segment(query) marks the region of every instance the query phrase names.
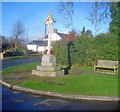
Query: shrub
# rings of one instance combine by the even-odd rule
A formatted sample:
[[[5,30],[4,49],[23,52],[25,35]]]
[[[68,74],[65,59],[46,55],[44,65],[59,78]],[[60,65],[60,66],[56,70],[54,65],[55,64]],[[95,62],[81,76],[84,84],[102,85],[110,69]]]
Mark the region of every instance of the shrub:
[[[69,41],[63,40],[61,40],[55,43],[53,47],[55,56],[56,56],[57,63],[65,65],[72,64],[72,65],[75,64],[90,66],[93,66],[96,62],[98,59],[103,60],[118,60],[118,36],[114,34],[101,34],[93,38],[88,38],[88,36],[84,35],[80,36],[80,37]]]
[[[14,51],[16,50],[12,51],[9,51],[5,53],[4,52],[4,57],[15,56],[23,56],[23,52],[18,50]]]
[[[98,59],[107,60],[118,60],[118,35],[113,34],[109,33],[111,34],[102,34],[95,37],[95,43],[94,41],[95,50],[97,51]]]
[[[63,65],[68,65],[69,64],[68,61],[68,52],[67,41],[63,40],[59,40],[61,41],[56,42],[53,47],[53,52],[56,57],[56,62]]]
[[[71,63],[74,64],[87,65],[90,66],[95,64],[93,63],[95,63],[97,59],[96,55],[96,51],[94,49],[93,42],[94,44],[94,39],[93,38],[89,38],[86,36],[80,36],[82,37],[78,38],[74,41],[73,40],[73,45],[71,49],[71,60],[72,58]]]

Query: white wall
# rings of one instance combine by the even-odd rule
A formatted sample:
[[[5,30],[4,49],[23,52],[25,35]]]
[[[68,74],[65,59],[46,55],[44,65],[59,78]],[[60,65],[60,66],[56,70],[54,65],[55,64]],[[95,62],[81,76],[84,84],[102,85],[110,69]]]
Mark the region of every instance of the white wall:
[[[52,33],[51,37],[51,41],[56,41],[62,39],[57,33]],[[46,41],[49,39],[43,39],[43,41],[47,40]]]
[[[37,51],[37,45],[29,45],[28,43],[27,48],[28,50]]]
[[[51,40],[52,41],[56,41],[61,39],[61,38],[57,33],[52,33]]]
[[[28,44],[27,46],[28,50],[37,51],[43,52],[44,51],[48,49],[48,47],[46,46],[42,46],[32,45]],[[56,41],[62,39],[57,33],[52,33],[51,37],[51,41]],[[43,41],[45,40],[49,40],[47,39],[43,39]]]
[[[49,39],[42,39],[43,41],[47,41]]]
[[[38,46],[38,51],[42,52],[48,49],[48,47],[46,46]]]

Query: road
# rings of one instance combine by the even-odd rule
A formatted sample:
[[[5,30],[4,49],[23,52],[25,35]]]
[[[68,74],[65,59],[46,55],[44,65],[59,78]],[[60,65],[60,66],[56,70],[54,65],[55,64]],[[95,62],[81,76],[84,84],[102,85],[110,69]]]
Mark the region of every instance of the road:
[[[41,56],[33,56],[35,57],[27,58],[13,59],[2,60],[2,67],[1,68],[3,69],[9,67],[20,65],[34,62],[41,62],[41,58],[42,60]]]
[[[36,95],[28,93],[26,93],[18,91],[12,90],[3,86],[2,85],[2,89],[0,89],[0,94],[2,93],[1,97],[0,98],[2,102],[2,110],[36,110],[117,110],[118,108],[118,102],[109,102],[95,101],[91,101],[75,100],[71,100],[59,98],[51,97],[40,95]],[[15,59],[7,60],[3,60],[2,68],[5,68],[18,65],[34,62],[39,62],[41,61],[41,57],[32,57],[34,58],[20,59]]]

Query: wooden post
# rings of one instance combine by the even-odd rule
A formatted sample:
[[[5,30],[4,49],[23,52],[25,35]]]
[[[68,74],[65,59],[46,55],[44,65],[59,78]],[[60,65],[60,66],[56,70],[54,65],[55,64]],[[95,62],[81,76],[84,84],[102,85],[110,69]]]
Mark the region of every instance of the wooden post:
[[[94,72],[95,70],[95,63],[94,65]]]
[[[3,53],[0,53],[0,58],[2,61],[3,57]]]
[[[115,74],[115,69],[116,69],[114,65],[114,72]]]

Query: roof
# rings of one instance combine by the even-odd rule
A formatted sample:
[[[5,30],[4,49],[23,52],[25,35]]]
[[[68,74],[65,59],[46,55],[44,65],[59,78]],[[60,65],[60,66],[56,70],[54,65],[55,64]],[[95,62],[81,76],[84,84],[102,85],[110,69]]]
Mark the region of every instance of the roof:
[[[33,45],[44,46],[48,46],[48,41],[44,41],[40,40],[40,41],[35,40],[31,42],[28,44]],[[51,41],[51,45],[53,46],[55,42],[56,41]]]
[[[60,33],[57,32],[58,35],[63,39],[64,39],[64,37],[68,36],[68,34]],[[42,39],[48,39],[48,35],[45,35],[47,36]]]
[[[65,37],[69,35],[67,34],[61,33],[57,33],[63,40],[64,38]]]
[[[47,35],[42,39],[47,39],[48,37],[48,35]]]

